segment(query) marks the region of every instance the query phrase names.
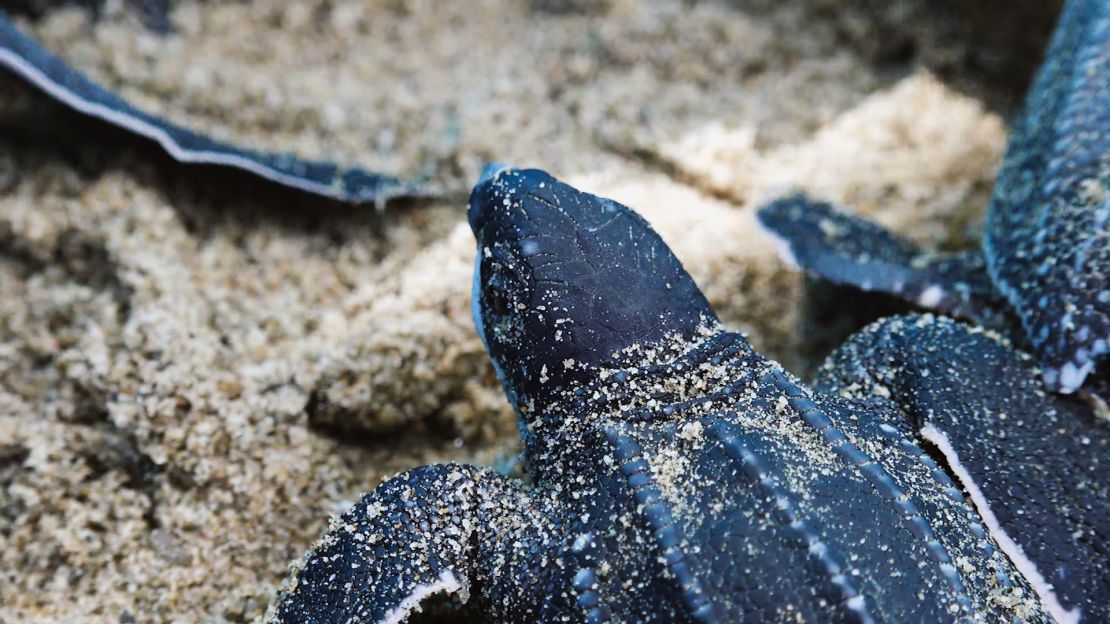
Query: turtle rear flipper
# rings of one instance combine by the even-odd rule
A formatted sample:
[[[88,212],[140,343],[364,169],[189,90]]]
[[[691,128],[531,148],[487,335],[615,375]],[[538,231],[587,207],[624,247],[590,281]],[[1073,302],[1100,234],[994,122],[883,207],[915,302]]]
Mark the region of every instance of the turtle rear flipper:
[[[872,222],[841,212],[825,202],[814,200],[799,194],[777,200],[760,209],[758,217],[765,229],[782,243],[781,251],[788,263],[824,279],[864,290],[889,293],[924,308],[971,320],[990,327],[1005,328],[1008,322],[1005,303],[997,294],[986,271],[984,259],[980,253],[940,254],[928,251]]]
[[[820,391],[858,398],[888,397],[900,409],[905,421],[891,423],[901,430],[915,432],[923,446],[931,445],[966,491],[992,535],[1059,622],[1085,621],[1110,621],[1110,532],[1110,489],[1104,477],[1110,465],[1110,427],[1081,398],[1045,392],[1032,358],[1012,349],[1004,340],[945,318],[926,315],[885,319],[858,333],[827,360],[814,386]]]

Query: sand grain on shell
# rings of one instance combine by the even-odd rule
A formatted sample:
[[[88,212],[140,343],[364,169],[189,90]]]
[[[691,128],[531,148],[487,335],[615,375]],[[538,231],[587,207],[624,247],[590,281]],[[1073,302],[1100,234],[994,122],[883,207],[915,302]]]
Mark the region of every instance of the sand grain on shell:
[[[472,328],[468,303],[473,245],[459,204],[442,202],[387,214],[288,215],[243,197],[194,194],[118,146],[53,147],[3,142],[0,150],[0,621],[250,621],[263,613],[288,568],[322,533],[330,515],[394,472],[429,461],[454,460],[490,463],[516,449],[514,424]],[[748,332],[755,346],[796,367],[800,355],[793,328],[799,279],[785,270],[753,223],[753,200],[784,184],[808,186],[903,228],[925,224],[929,239],[966,244],[964,226],[976,223],[1004,138],[1000,120],[930,77],[919,74],[896,85],[840,41],[824,13],[805,4],[749,13],[723,5],[610,2],[591,12],[545,13],[525,3],[317,2],[290,4],[273,0],[248,4],[176,2],[177,35],[158,39],[113,2],[95,25],[79,9],[54,10],[38,22],[20,22],[61,56],[144,107],[226,139],[365,165],[392,173],[427,173],[448,188],[464,189],[489,158],[543,169],[591,191],[641,209],[678,253],[728,325]],[[15,83],[1,81],[0,119],[12,127],[34,118],[36,100]]]

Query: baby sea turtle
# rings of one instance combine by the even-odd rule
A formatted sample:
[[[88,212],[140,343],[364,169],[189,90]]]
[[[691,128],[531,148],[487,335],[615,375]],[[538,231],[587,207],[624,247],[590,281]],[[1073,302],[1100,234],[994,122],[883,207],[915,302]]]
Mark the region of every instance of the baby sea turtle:
[[[921,306],[965,318],[1014,334],[1015,339],[1028,344],[1042,363],[1044,381],[1053,390],[1068,393],[1078,390],[1110,349],[1110,57],[1110,4],[1104,0],[1074,0],[1065,7],[1045,61],[1027,98],[1025,113],[1016,121],[987,214],[981,250],[960,254],[941,254],[926,250],[873,224],[839,212],[827,204],[797,196],[774,202],[760,212],[761,222],[785,243],[783,248],[794,263],[815,274],[838,283],[895,294]]]
[[[881,321],[850,340],[829,362],[811,389],[753,349],[742,335],[723,328],[695,283],[659,236],[630,207],[574,189],[541,171],[491,167],[471,194],[468,218],[477,240],[473,315],[509,399],[519,414],[529,483],[471,466],[450,464],[421,467],[385,482],[343,514],[306,558],[272,613],[274,622],[403,622],[435,595],[489,621],[520,622],[963,622],[1110,622],[1110,493],[1105,475],[1110,465],[1110,434],[1084,401],[1043,391],[1033,362],[997,335],[930,315]]]

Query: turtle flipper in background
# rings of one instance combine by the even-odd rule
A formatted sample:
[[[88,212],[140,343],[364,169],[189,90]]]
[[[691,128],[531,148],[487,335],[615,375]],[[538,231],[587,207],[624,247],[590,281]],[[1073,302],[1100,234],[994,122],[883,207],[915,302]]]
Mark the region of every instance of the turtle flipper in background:
[[[780,200],[762,209],[759,219],[778,237],[784,239],[802,268],[833,281],[892,292],[930,308],[999,328],[979,315],[983,309],[994,309],[1001,300],[1020,321],[1025,338],[1010,332],[1016,343],[1027,342],[1042,364],[1044,382],[1053,390],[1069,393],[1080,388],[1110,347],[1110,73],[1110,4],[1102,0],[1073,0],[1067,4],[1042,67],[1013,130],[986,218],[980,259],[975,254],[945,257],[932,255],[870,223],[834,212],[825,204],[795,198]],[[967,298],[943,287],[952,281],[969,286]]]
[[[1066,5],[1045,61],[1027,98],[1025,114],[1016,119],[1005,157],[999,172],[984,229],[983,247],[989,271],[997,287],[1015,308],[1045,370],[1046,383],[1067,392],[1079,387],[1101,357],[1110,351],[1110,4],[1104,0],[1075,0]]]
[[[779,241],[781,255],[788,264],[835,283],[895,295],[924,308],[966,319],[991,327],[1002,328],[1010,321],[1004,299],[995,291],[986,270],[982,255],[977,251],[954,254],[941,254],[929,251],[873,223],[838,210],[830,204],[799,194],[775,200],[760,210],[758,217],[765,230]]]
[[[186,129],[135,108],[116,94],[93,82],[52,54],[34,40],[17,29],[4,12],[0,9],[0,66],[9,70],[54,99],[76,111],[156,142],[173,158],[181,163],[202,164],[234,168],[301,191],[348,203],[373,203],[380,207],[393,198],[432,195],[431,191],[414,182],[335,163],[300,159],[292,155],[261,152],[224,143]]]
[[[1110,465],[1110,425],[1080,398],[1044,392],[1032,358],[1010,348],[1005,340],[945,318],[926,315],[891,318],[875,323],[853,337],[827,360],[814,384],[816,391],[858,398],[889,397],[906,419],[891,425],[917,436],[923,445],[933,445],[967,491],[996,542],[1022,572],[1059,622],[1077,621],[1069,614],[1079,613],[1083,621],[1110,622],[1110,532],[1110,486],[1105,477]]]

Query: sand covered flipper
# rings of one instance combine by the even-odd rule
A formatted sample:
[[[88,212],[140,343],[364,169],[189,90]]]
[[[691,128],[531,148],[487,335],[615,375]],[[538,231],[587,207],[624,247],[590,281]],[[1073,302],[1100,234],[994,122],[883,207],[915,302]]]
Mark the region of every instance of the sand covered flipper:
[[[1110,428],[1091,406],[1076,397],[1044,392],[1035,360],[995,334],[941,317],[925,315],[883,319],[855,335],[828,359],[814,384],[819,391],[897,404],[905,418],[890,423],[931,445],[966,491],[992,537],[1027,579],[1058,623],[1103,622],[1110,616],[1105,597],[1110,590],[1107,538],[1110,534],[1110,493],[1104,480],[1110,451]]]

